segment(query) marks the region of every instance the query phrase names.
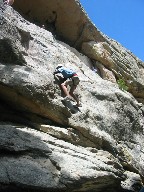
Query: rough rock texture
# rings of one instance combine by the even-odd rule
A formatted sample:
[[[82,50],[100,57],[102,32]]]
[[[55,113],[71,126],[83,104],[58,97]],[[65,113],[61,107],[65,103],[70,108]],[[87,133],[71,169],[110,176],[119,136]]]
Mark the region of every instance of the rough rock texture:
[[[126,84],[129,88],[129,92],[131,92],[135,97],[144,99],[144,63],[143,63],[131,53],[122,47],[121,45],[114,41],[110,40],[109,42],[99,42],[99,43],[92,41],[84,43],[83,42],[82,49],[83,53],[84,53],[91,58],[96,60],[102,63],[106,68],[111,69],[111,70],[115,75],[117,79],[124,79]]]
[[[97,65],[97,61],[104,65],[106,58],[98,59],[91,57],[89,58],[79,52],[81,45],[84,53],[84,45],[88,48],[86,55],[93,50],[89,42],[85,43],[86,39],[96,41],[96,38],[101,42],[109,39],[98,31],[90,22],[81,8],[78,1],[70,0],[58,1],[41,1],[41,10],[39,9],[40,5],[40,1],[31,1],[15,0],[14,8],[24,14],[23,16],[30,20],[33,18],[33,14],[37,16],[36,20],[40,19],[40,14],[47,18],[47,14],[54,12],[59,13],[55,31],[47,30],[29,22],[25,19],[11,7],[6,6],[1,9],[0,26],[0,109],[1,113],[0,120],[0,151],[1,149],[0,187],[1,191],[61,191],[69,192],[74,191],[99,192],[103,191],[110,192],[138,192],[144,180],[144,106],[135,99],[131,93],[121,91],[117,84],[103,79],[93,70]],[[63,64],[76,70],[81,80],[76,92],[82,102],[82,107],[76,109],[74,101],[63,103],[63,94],[59,87],[60,81],[52,75],[58,63]],[[88,27],[85,33],[80,39],[78,31],[83,22],[87,22],[87,26],[91,26],[93,30],[88,31]],[[116,62],[114,59],[113,65],[109,62],[114,57],[107,57],[108,69],[115,74]],[[130,74],[133,74],[133,66],[138,70],[143,64],[133,55],[135,62],[130,70]],[[71,34],[68,30],[68,20],[67,15],[75,13],[75,16],[69,20],[71,24]],[[142,89],[142,82],[140,79],[134,82]],[[119,71],[123,71],[123,67],[119,66]],[[117,58],[121,60],[121,55],[119,54]],[[121,45],[116,51],[120,52]],[[71,12],[67,7],[71,5]],[[65,24],[64,30],[61,24]],[[43,24],[44,19],[39,21]],[[131,63],[128,56],[127,61]],[[30,7],[33,11],[28,11]],[[126,49],[126,54],[130,54]],[[135,79],[138,78],[137,73]],[[130,79],[134,79],[132,75]],[[142,93],[140,97],[142,100]]]
[[[101,41],[105,38],[99,33],[98,33],[96,28],[95,27],[89,20],[85,14],[79,2],[79,0],[62,0],[64,1],[58,0],[36,0],[38,1],[33,0],[29,1],[30,0],[15,0],[14,7],[20,12],[24,15],[24,17],[32,22],[36,23],[40,25],[45,25],[46,28],[54,33],[67,42],[71,45],[76,47],[80,47],[82,42],[85,41],[96,40]]]
[[[125,82],[129,89],[129,92],[133,94],[140,102],[144,103],[144,63],[141,61],[129,51],[127,50],[117,42],[109,38],[103,34],[92,24],[84,11],[81,6],[78,0],[52,0],[36,0],[38,1],[32,0],[15,0],[14,6],[24,17],[32,22],[36,23],[41,26],[45,24],[45,28],[52,32],[57,38],[62,40],[74,47],[82,51],[86,55],[90,58],[100,62],[108,69],[114,73],[116,79],[124,79]],[[107,76],[107,72],[104,67],[102,73],[107,80],[114,82],[113,73],[111,79],[109,74]],[[102,68],[99,69],[102,70]]]

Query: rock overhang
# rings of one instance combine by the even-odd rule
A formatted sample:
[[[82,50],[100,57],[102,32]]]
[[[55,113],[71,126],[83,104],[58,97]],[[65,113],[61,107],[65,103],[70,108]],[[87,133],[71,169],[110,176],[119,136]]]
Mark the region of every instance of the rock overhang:
[[[26,0],[15,0],[14,4],[13,5],[14,9],[18,11],[24,18],[42,27],[44,27],[48,30],[52,32],[57,38],[64,41],[70,45],[74,47],[79,48],[81,47],[82,42],[93,41],[91,40],[98,41],[103,41],[104,39],[100,32],[97,29],[89,19],[85,12],[80,3],[80,1],[72,0],[62,0],[64,1],[56,0],[30,0],[32,1]]]

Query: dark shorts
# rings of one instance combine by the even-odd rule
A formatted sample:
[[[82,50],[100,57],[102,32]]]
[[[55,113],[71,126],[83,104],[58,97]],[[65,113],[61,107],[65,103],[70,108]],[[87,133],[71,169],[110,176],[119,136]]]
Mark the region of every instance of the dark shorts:
[[[73,77],[68,79],[64,82],[66,86],[67,85],[74,86],[72,85],[77,86],[79,84],[80,80],[78,76],[73,76]]]

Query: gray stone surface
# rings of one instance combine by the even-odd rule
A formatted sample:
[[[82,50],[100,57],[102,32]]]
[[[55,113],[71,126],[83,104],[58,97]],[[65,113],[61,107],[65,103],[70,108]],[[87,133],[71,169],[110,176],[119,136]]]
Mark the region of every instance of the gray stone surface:
[[[83,53],[84,53],[89,57],[95,60],[100,62],[106,67],[112,71],[117,79],[123,79],[128,87],[128,91],[132,93],[136,98],[144,98],[144,63],[134,56],[131,52],[127,50],[115,41],[113,40],[109,40],[107,44],[107,42],[100,42],[98,43],[94,41],[86,42],[83,43],[82,48]],[[109,80],[108,76],[107,79]],[[102,72],[103,73],[104,69]]]
[[[56,192],[56,189],[67,189],[67,191],[75,190],[79,191],[79,190],[88,188],[87,190],[100,188],[101,189],[113,185],[112,188],[116,187],[115,185],[120,183],[123,171],[122,167],[117,159],[109,153],[104,151],[93,151],[93,152],[86,148],[80,146],[76,146],[72,144],[53,137],[48,134],[33,130],[27,127],[18,126],[4,123],[0,125],[0,137],[4,139],[0,143],[0,147],[2,152],[1,161],[1,170],[0,181],[1,183],[18,185],[22,188],[25,186],[26,189],[31,187],[37,189],[52,189]],[[91,185],[88,185],[90,181]]]
[[[133,94],[138,100],[144,104],[144,63],[137,58],[133,53],[126,49],[120,44],[114,40],[109,38],[97,29],[94,25],[89,19],[87,15],[84,10],[80,4],[80,1],[75,0],[71,0],[67,2],[67,0],[59,1],[60,0],[43,1],[37,0],[37,2],[34,0],[28,1],[30,0],[15,0],[14,7],[17,10],[26,18],[32,22],[37,23],[40,27],[45,23],[45,28],[53,33],[56,38],[62,40],[81,51],[84,54],[96,61],[100,61],[105,67],[109,69],[112,73],[107,76],[107,72],[104,67],[102,71],[101,72],[103,77],[110,81],[114,82],[113,74],[116,79],[123,79],[128,87],[129,88],[129,92]],[[43,11],[43,16],[41,16],[41,13],[38,9],[40,6]],[[102,69],[100,66],[99,70]]]
[[[6,6],[2,16],[2,21],[0,27],[0,106],[1,113],[0,138],[1,163],[0,166],[0,186],[3,191],[15,189],[21,191],[31,190],[40,191],[84,191],[129,192],[133,191],[138,192],[144,178],[144,134],[144,109],[143,104],[139,103],[130,93],[119,89],[117,84],[103,79],[96,73],[92,70],[93,62],[87,57],[65,43],[55,39],[52,33],[29,22],[24,19],[10,7]],[[75,108],[73,100],[67,105],[63,104],[62,100],[64,96],[59,87],[59,81],[53,75],[56,66],[60,63],[77,71],[81,81],[76,91],[82,104],[81,108]]]

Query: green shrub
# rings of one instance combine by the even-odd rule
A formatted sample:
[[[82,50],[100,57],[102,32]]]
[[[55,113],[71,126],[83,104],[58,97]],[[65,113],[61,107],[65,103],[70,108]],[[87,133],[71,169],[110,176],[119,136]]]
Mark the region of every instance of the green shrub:
[[[118,79],[120,80],[117,80],[118,85],[121,90],[126,91],[128,90],[128,87],[123,79]]]

